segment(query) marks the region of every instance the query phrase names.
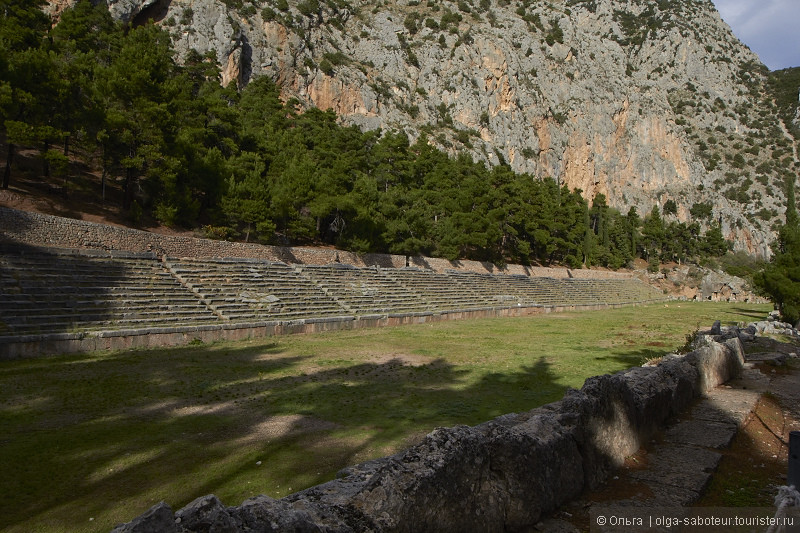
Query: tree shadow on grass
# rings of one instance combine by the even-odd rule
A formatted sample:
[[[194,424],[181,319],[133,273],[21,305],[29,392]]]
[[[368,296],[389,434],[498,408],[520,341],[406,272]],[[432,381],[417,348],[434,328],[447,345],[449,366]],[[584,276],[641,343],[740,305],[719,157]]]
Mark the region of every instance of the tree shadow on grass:
[[[739,307],[733,307],[732,311],[739,315],[742,315],[754,319],[753,321],[766,320],[766,315],[762,312],[757,310]]]
[[[62,357],[14,362],[0,366],[0,422],[7,429],[0,448],[0,511],[6,525],[28,530],[48,522],[93,521],[90,530],[107,531],[117,522],[128,521],[162,499],[177,508],[199,496],[214,492],[230,505],[262,492],[276,497],[328,480],[343,467],[398,450],[438,426],[479,423],[504,413],[524,411],[560,398],[564,391],[544,358],[518,370],[494,372],[478,377],[441,359],[413,363],[400,358],[377,362],[320,364],[310,356],[295,356],[274,343],[260,346],[230,347],[219,345]]]

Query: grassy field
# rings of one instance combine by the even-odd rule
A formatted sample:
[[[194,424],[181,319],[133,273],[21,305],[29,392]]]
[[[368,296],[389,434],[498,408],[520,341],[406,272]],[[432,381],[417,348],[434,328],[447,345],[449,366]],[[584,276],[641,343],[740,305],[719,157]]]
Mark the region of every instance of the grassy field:
[[[543,315],[537,317],[474,320],[163,349],[53,357],[0,363],[0,530],[5,532],[108,531],[115,524],[129,520],[163,499],[176,510],[196,497],[213,492],[230,506],[258,493],[278,497],[330,479],[344,466],[404,449],[437,426],[478,423],[504,413],[522,411],[559,399],[568,387],[580,387],[587,377],[624,369],[680,347],[690,332],[720,319],[724,324],[761,320],[772,307],[738,304],[672,303],[605,311]]]

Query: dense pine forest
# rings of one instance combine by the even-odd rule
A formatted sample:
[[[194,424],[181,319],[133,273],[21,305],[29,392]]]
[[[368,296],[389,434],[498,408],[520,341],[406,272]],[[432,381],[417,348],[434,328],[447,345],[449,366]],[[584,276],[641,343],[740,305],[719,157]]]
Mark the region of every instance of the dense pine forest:
[[[681,261],[724,254],[729,248],[708,204],[693,205],[691,222],[679,222],[674,201],[641,215],[633,209],[623,214],[608,206],[603,194],[587,203],[579,190],[569,190],[552,180],[516,173],[505,163],[490,168],[464,155],[453,158],[431,146],[424,134],[412,142],[403,131],[366,131],[339,125],[333,112],[302,108],[297,101],[282,101],[274,83],[262,76],[242,88],[221,86],[219,66],[211,55],[190,54],[178,65],[168,34],[153,24],[128,27],[112,20],[105,5],[82,0],[53,26],[38,0],[5,0],[0,18],[0,135],[6,154],[2,188],[14,182],[14,155],[22,148],[39,150],[44,178],[69,173],[69,162],[77,159],[96,169],[105,182],[121,185],[123,207],[135,223],[145,213],[172,227],[201,228],[209,237],[281,244],[327,244],[358,252],[382,252],[509,262],[621,268],[640,256],[655,265],[660,261]]]

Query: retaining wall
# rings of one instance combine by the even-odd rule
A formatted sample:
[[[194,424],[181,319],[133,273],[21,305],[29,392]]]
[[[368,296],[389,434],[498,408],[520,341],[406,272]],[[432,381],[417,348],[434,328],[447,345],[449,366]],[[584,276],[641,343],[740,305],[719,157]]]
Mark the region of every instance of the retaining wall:
[[[603,304],[575,306],[546,306],[511,308],[489,308],[467,311],[402,313],[356,317],[344,316],[304,319],[288,321],[264,321],[249,323],[220,323],[190,326],[158,327],[65,333],[56,333],[0,336],[0,361],[44,356],[52,354],[83,353],[104,350],[123,350],[135,348],[152,348],[185,345],[193,341],[208,343],[225,340],[240,340],[278,335],[309,333],[411,324],[420,324],[463,319],[530,316],[544,313],[581,310],[597,310],[627,307],[640,304]]]
[[[449,261],[445,259],[379,254],[362,254],[323,248],[285,247],[213,240],[181,236],[170,236],[132,229],[0,207],[0,241],[50,247],[80,249],[121,250],[143,253],[153,253],[160,257],[167,256],[203,259],[225,257],[248,258],[299,264],[324,264],[342,263],[357,266],[377,266],[389,268],[412,266],[440,271],[451,269],[483,273],[498,273],[559,278],[578,277],[598,279],[631,279],[631,275],[627,273],[595,270],[570,270],[562,268],[529,267],[518,265],[508,265],[502,269],[490,263],[474,261]]]
[[[179,533],[201,531],[385,531],[390,532],[509,531],[530,531],[543,515],[600,483],[672,417],[684,409],[697,397],[738,374],[744,362],[741,344],[735,333],[727,337],[700,337],[699,348],[685,356],[669,358],[654,367],[637,367],[621,373],[590,378],[580,390],[569,390],[562,400],[525,413],[505,415],[475,427],[460,426],[436,429],[417,445],[401,453],[344,469],[333,481],[276,500],[266,496],[253,497],[237,507],[226,507],[213,495],[201,497],[175,513],[163,502],[129,523],[116,527],[114,533]]]

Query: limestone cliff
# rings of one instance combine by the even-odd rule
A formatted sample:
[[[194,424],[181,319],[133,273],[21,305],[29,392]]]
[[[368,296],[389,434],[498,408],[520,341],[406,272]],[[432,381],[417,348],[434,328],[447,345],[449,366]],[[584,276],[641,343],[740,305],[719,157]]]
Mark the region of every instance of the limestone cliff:
[[[413,140],[424,130],[439,147],[452,152],[466,150],[489,164],[507,161],[515,169],[582,189],[589,200],[601,192],[622,212],[635,205],[641,215],[671,199],[679,206],[677,218],[704,224],[721,219],[725,235],[740,249],[765,256],[784,209],[783,178],[799,169],[794,140],[767,89],[768,72],[755,54],[737,40],[709,0],[454,0],[348,0],[108,0],[113,14],[124,20],[152,19],[170,31],[180,55],[191,49],[216,51],[225,81],[246,84],[251,77],[266,75],[277,81],[285,97],[295,97],[307,105],[333,109],[344,121],[361,127],[405,130]]]

